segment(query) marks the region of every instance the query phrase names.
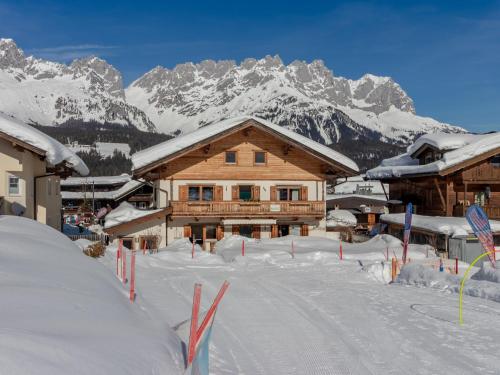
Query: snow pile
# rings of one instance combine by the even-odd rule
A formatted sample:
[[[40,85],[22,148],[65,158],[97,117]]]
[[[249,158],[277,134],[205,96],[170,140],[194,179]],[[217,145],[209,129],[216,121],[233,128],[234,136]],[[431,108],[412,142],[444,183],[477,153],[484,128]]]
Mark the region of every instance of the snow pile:
[[[463,236],[474,233],[473,232],[465,217],[450,217],[430,216],[418,215],[414,214],[412,218],[412,227],[448,235],[452,237]],[[381,215],[381,221],[394,224],[404,225],[405,220],[405,216],[404,212],[399,214],[387,214]],[[500,232],[500,221],[490,220],[490,225],[493,232]]]
[[[326,223],[327,227],[336,227],[340,226],[347,227],[356,226],[357,222],[356,217],[352,213],[347,210],[339,209],[329,211],[327,215],[327,219]]]
[[[188,147],[232,129],[244,122],[248,120],[254,120],[264,127],[293,142],[299,143],[309,149],[319,153],[328,158],[354,171],[359,171],[358,167],[354,161],[328,147],[296,133],[283,127],[276,125],[263,119],[251,116],[243,116],[229,119],[206,126],[202,127],[197,130],[151,147],[132,155],[133,170],[137,170],[154,162],[169,156]]]
[[[478,272],[477,272],[473,275],[472,275],[471,279],[476,280],[483,280],[498,283],[500,283],[500,268],[493,268],[490,262],[489,261],[485,261],[482,265]]]
[[[129,302],[127,293],[111,271],[97,261],[82,254],[79,248],[62,234],[47,226],[25,218],[9,216],[0,216],[0,273],[2,282],[0,320],[2,324],[0,346],[0,372],[7,374],[160,374],[182,374],[183,360],[179,338],[152,310],[146,312],[137,305]]]
[[[73,242],[76,246],[78,246],[82,251],[84,250],[91,245],[96,243],[86,239],[78,239]]]
[[[497,133],[478,135],[465,134],[461,135],[456,134],[448,139],[448,135],[442,133],[435,139],[437,144],[446,149],[460,146],[459,148],[446,152],[441,159],[424,165],[418,165],[418,159],[412,159],[411,154],[415,151],[417,146],[427,143],[431,136],[423,140],[422,143],[416,142],[415,145],[409,146],[407,153],[386,160],[379,166],[368,171],[366,175],[371,179],[398,177],[410,174],[436,173],[497,148],[500,146],[500,132]]]
[[[106,215],[104,228],[108,228],[140,218],[161,211],[161,209],[149,210],[140,210],[136,208],[128,202],[122,202],[118,207],[114,209]]]
[[[425,134],[421,136],[411,145],[407,147],[407,153],[411,155],[420,149],[423,145],[429,145],[441,151],[454,150],[465,146],[475,142],[480,139],[489,136],[487,135],[465,134],[453,134],[447,133],[440,132],[432,134]]]
[[[422,264],[412,262],[402,267],[400,274],[395,282],[403,284],[430,287],[441,290],[456,293],[460,292],[461,277],[456,275],[449,274],[445,272],[440,272]],[[492,273],[483,273],[478,276],[479,280],[477,280],[473,277],[465,282],[463,294],[473,296],[500,302],[500,285],[496,282],[485,281],[483,278],[491,277]]]
[[[56,140],[36,129],[16,119],[9,117],[0,111],[0,132],[4,133],[19,140],[45,151],[47,160],[50,165],[55,166],[64,163],[81,175],[87,175],[89,171],[86,165],[78,156]]]

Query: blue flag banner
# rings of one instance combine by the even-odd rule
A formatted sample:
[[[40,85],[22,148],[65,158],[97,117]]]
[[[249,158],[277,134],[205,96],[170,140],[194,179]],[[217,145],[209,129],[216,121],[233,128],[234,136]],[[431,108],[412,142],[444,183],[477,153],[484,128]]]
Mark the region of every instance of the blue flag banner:
[[[407,256],[407,251],[410,237],[413,209],[412,203],[408,203],[406,208],[405,221],[404,227],[403,246],[403,264],[407,263],[406,262]]]
[[[488,256],[494,268],[496,266],[496,262],[495,249],[494,245],[493,236],[490,225],[489,220],[485,212],[480,206],[476,205],[471,205],[467,210],[466,214],[466,218],[474,233],[481,243],[485,251],[489,253]]]

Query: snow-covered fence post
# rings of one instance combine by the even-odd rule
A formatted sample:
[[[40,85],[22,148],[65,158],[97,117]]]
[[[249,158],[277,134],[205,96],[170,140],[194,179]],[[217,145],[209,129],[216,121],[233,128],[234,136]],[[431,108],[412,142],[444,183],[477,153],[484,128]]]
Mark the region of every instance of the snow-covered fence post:
[[[245,242],[243,238],[242,243],[241,255],[244,256],[245,256]]]
[[[125,250],[123,251],[122,252],[122,281],[125,285],[127,281],[126,274],[126,255],[127,251]]]
[[[291,246],[291,251],[292,259],[296,258],[295,257],[294,242],[292,239]]]
[[[342,260],[343,260],[343,252],[342,245],[342,241],[340,238],[339,243],[339,259]]]
[[[131,258],[131,267],[130,271],[131,275],[130,288],[130,301],[133,302],[134,302],[135,298],[135,268],[136,252],[134,251],[132,251]]]
[[[391,277],[393,283],[396,279],[397,273],[397,260],[396,258],[392,258],[391,267]]]
[[[119,242],[118,248],[116,256],[116,274],[119,278],[119,267],[121,255],[123,244],[123,240],[120,239]]]
[[[458,257],[455,257],[455,272],[458,276],[459,271],[458,266]]]

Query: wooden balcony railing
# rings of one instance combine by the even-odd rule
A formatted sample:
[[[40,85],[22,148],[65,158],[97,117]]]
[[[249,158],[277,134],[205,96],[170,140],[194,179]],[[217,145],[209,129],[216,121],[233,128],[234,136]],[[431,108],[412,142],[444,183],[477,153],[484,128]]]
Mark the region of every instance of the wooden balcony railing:
[[[500,219],[500,206],[481,206],[481,207],[485,212],[487,215],[489,219]],[[457,217],[461,217],[465,216],[466,211],[468,207],[469,206],[459,205],[455,205],[453,208],[453,216]]]
[[[190,201],[170,201],[173,216],[182,216],[186,217],[199,216],[227,216],[236,217],[259,216],[304,216],[323,217],[325,214],[325,202],[321,201],[260,201],[250,202],[228,201],[196,202]]]

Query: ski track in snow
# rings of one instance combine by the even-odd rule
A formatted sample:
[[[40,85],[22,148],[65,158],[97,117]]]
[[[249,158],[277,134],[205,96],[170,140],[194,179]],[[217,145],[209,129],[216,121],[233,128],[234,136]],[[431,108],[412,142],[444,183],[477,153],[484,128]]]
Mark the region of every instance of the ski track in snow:
[[[204,263],[208,257],[192,260],[185,257],[161,258],[161,254],[150,256],[138,255],[137,270],[138,303],[144,302],[152,308],[172,326],[190,317],[194,282],[202,282],[202,309],[207,310],[225,278],[231,283],[218,311],[212,338],[210,358],[212,374],[401,374],[500,374],[500,363],[495,358],[499,351],[500,307],[498,303],[468,296],[464,297],[464,327],[458,325],[458,295],[427,288],[382,284],[371,279],[355,261],[301,262],[301,254],[294,260],[281,259],[277,264],[252,262],[246,263]],[[113,263],[109,257],[105,260],[112,269]]]

